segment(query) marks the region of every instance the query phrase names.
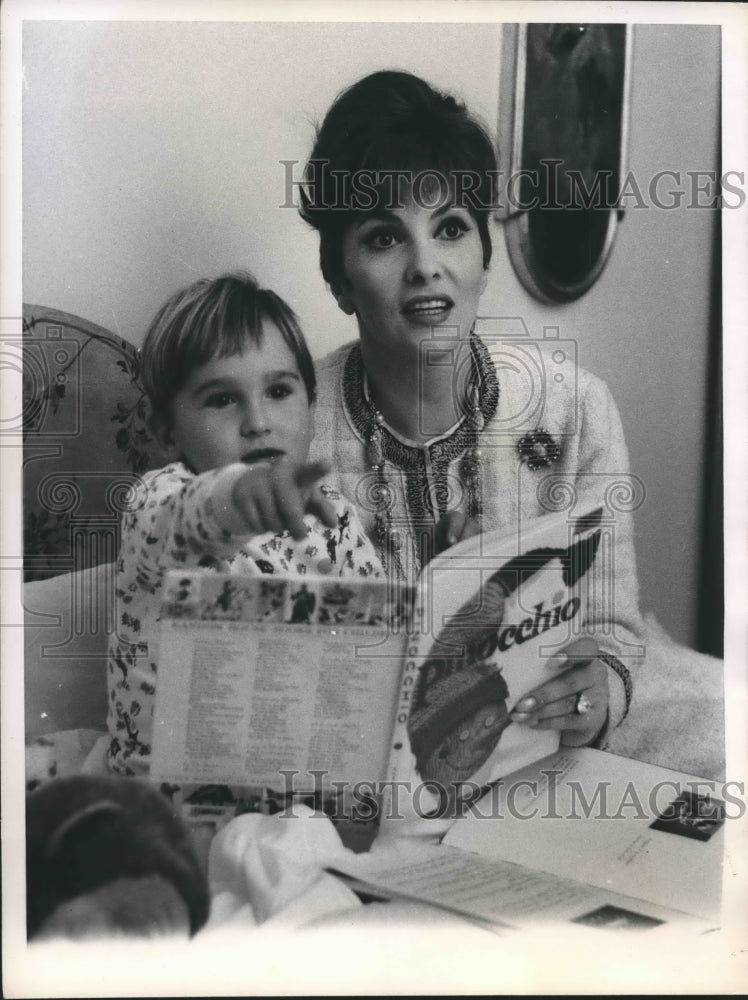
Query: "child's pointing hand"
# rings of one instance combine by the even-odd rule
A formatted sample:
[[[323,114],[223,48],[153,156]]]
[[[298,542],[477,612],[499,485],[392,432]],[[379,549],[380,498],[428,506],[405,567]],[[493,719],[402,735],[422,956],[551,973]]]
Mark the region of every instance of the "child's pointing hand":
[[[329,465],[321,461],[305,464],[282,460],[271,464],[250,465],[234,485],[232,499],[235,507],[245,524],[248,533],[257,534],[267,532],[280,533],[287,529],[296,540],[303,540],[307,533],[304,518],[306,513],[315,514],[328,528],[338,525],[335,509],[316,484],[330,471]]]

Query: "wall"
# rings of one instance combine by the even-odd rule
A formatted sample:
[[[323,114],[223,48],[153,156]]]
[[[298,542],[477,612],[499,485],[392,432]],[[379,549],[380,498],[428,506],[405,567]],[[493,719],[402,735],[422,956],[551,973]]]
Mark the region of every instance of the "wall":
[[[610,262],[593,289],[575,303],[549,308],[529,297],[514,278],[501,240],[490,291],[506,312],[509,304],[539,336],[544,324],[559,325],[561,335],[577,339],[581,364],[607,380],[621,412],[634,473],[646,484],[646,501],[636,520],[637,542],[643,610],[653,611],[675,638],[693,643],[700,582],[698,541],[707,419],[706,404],[712,253],[716,218],[713,212],[684,205],[673,210],[634,207],[631,199],[618,233]],[[650,179],[662,170],[718,170],[718,131],[720,111],[719,28],[647,25],[635,28],[629,166],[645,195]]]
[[[285,297],[298,312],[317,357],[356,334],[350,320],[338,311],[318,272],[316,239],[292,209],[279,207],[285,199],[282,160],[305,160],[315,124],[340,88],[369,71],[387,66],[409,69],[458,94],[492,127],[498,118],[499,25],[409,25],[27,22],[24,29],[24,299],[79,314],[139,343],[151,314],[168,293],[196,277],[244,266]],[[680,641],[693,641],[698,580],[698,537],[705,428],[705,386],[713,213],[683,208],[670,211],[631,208],[620,228],[612,259],[598,284],[578,302],[561,307],[546,307],[528,297],[513,274],[498,226],[489,288],[482,303],[487,313],[521,316],[535,336],[548,324],[578,341],[580,361],[608,381],[622,413],[635,473],[645,481],[648,496],[636,524],[643,602]],[[638,26],[636,35],[629,165],[644,186],[658,170],[715,169],[719,112],[719,28]]]
[[[75,312],[138,343],[154,310],[168,293],[196,277],[244,265],[284,296],[300,315],[317,356],[356,334],[350,320],[338,312],[319,275],[316,238],[292,208],[278,209],[285,199],[285,175],[280,160],[306,161],[315,125],[341,88],[367,72],[386,66],[409,69],[454,90],[491,123],[496,119],[500,26],[377,25],[375,45],[369,25],[311,24],[33,24],[25,29],[25,298]],[[457,54],[468,51],[475,57],[468,61]]]

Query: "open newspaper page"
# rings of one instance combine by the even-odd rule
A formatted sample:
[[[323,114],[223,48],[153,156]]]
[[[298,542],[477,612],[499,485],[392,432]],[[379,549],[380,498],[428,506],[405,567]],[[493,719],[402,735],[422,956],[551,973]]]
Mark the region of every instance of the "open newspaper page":
[[[477,798],[492,781],[556,750],[559,744],[559,733],[534,729],[511,721],[511,714],[519,699],[551,677],[556,655],[583,629],[589,570],[596,557],[601,535],[599,508],[579,518],[551,514],[528,524],[516,535],[482,534],[459,544],[432,561],[423,572],[418,587],[413,636],[409,639],[403,684],[410,714],[399,713],[389,778],[406,789],[418,789],[418,814],[458,815],[462,805]]]
[[[704,918],[718,919],[720,911],[725,819],[740,805],[717,783],[654,765],[587,748],[566,748],[538,763],[523,769],[492,789],[470,814],[453,824],[443,842],[484,857],[531,867],[554,875]]]
[[[710,932],[719,922],[725,819],[740,815],[742,804],[726,785],[588,748],[565,748],[498,781],[451,826],[440,844],[384,849],[340,863],[340,871],[382,896],[415,899],[501,927],[521,928],[546,923],[652,931],[677,926],[690,928],[695,934]]]
[[[548,924],[585,927],[621,928],[651,931],[686,926],[696,934],[709,932],[716,926],[712,919],[688,913],[535,868],[504,860],[494,854],[485,856],[442,844],[407,843],[357,855],[337,863],[333,871],[346,877],[355,889],[381,899],[406,899],[430,904],[444,910],[490,925],[495,930],[515,930]]]

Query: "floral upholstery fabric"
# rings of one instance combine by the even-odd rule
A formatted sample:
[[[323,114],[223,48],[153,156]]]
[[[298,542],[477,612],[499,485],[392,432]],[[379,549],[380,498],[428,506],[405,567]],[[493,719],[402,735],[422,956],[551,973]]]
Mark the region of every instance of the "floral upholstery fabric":
[[[23,326],[24,538],[25,580],[38,580],[114,560],[119,546],[119,523],[122,510],[140,473],[165,464],[165,458],[146,427],[146,400],[139,378],[139,354],[132,344],[104,329],[75,316],[37,305],[25,305]]]

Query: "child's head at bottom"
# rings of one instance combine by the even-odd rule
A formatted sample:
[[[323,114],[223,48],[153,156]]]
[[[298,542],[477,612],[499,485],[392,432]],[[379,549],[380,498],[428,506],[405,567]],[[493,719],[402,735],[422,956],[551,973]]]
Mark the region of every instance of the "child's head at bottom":
[[[152,409],[152,426],[163,448],[172,460],[183,460],[196,474],[241,460],[250,463],[284,459],[305,462],[312,436],[316,384],[313,362],[295,314],[282,299],[270,290],[260,288],[254,278],[242,272],[211,279],[201,279],[173,295],[158,311],[147,332],[142,351],[142,378]]]

